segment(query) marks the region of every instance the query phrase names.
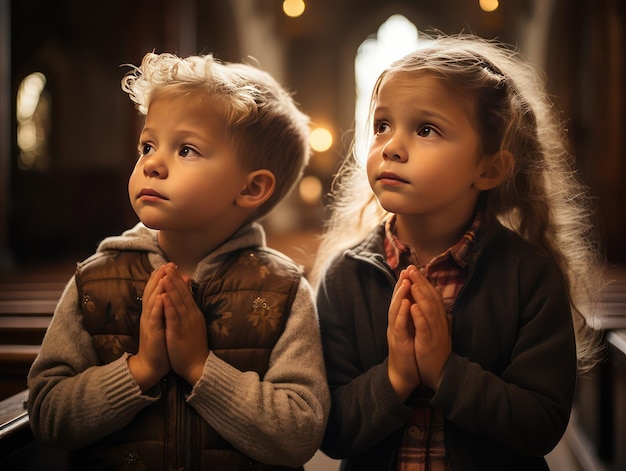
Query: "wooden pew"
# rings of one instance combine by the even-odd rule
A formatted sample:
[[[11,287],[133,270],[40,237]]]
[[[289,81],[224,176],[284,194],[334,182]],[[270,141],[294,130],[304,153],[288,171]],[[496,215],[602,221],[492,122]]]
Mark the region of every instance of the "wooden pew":
[[[26,376],[31,365],[39,351],[41,343],[65,284],[60,281],[8,281],[4,278],[0,283],[0,401],[26,389]]]
[[[67,452],[49,447],[35,440],[28,421],[28,414],[26,410],[26,403],[28,391],[24,390],[0,402],[0,470],[35,470],[62,471],[67,469]]]
[[[30,429],[26,407],[27,391],[26,378],[29,368],[39,351],[43,337],[52,317],[55,307],[72,272],[68,274],[55,274],[44,275],[25,273],[1,274],[0,279],[0,469],[12,470],[29,469],[63,470],[67,468],[65,452],[49,448],[35,440]]]

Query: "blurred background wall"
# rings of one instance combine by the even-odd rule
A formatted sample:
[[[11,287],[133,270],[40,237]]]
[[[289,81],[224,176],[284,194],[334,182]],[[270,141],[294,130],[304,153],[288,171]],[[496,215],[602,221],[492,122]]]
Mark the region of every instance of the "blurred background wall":
[[[181,55],[210,53],[227,62],[252,57],[290,89],[315,126],[327,129],[334,139],[329,149],[315,152],[306,174],[311,178],[266,220],[271,240],[308,266],[315,251],[315,234],[319,232],[324,215],[324,196],[353,135],[355,104],[355,58],[360,45],[377,34],[378,28],[393,15],[401,15],[421,32],[471,32],[486,38],[496,38],[517,48],[544,72],[567,125],[579,168],[597,198],[599,221],[608,260],[618,264],[626,261],[624,238],[626,234],[625,202],[624,85],[624,2],[620,0],[501,0],[495,12],[484,11],[477,0],[400,0],[392,1],[352,0],[307,0],[303,14],[292,18],[283,11],[283,0],[140,0],[85,2],[80,0],[0,0],[0,269],[6,271],[81,259],[94,251],[98,240],[132,226],[136,220],[127,198],[126,183],[136,157],[136,141],[142,121],[118,82],[129,69],[123,64],[139,64],[146,51],[171,52]]]

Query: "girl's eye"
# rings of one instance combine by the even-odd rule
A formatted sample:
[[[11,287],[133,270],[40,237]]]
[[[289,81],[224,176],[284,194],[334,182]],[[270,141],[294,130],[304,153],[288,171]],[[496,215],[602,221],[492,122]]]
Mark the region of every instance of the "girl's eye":
[[[377,134],[382,134],[388,131],[389,127],[388,123],[384,122],[377,122],[375,123],[374,124],[374,132]]]

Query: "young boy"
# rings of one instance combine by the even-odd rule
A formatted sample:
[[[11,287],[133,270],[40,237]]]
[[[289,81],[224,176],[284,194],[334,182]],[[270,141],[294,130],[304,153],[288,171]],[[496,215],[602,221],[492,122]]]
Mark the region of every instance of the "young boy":
[[[28,378],[30,423],[36,437],[48,444],[73,450],[69,458],[76,469],[216,469],[223,470],[300,468],[317,451],[330,409],[316,311],[311,291],[299,268],[285,256],[266,247],[264,231],[257,222],[284,197],[299,178],[308,159],[308,119],[270,75],[246,64],[222,64],[209,55],[182,59],[170,54],[149,54],[121,83],[146,119],[139,141],[139,158],[129,180],[129,199],[141,223],[119,236],[104,239],[93,256],[79,264],[60,301]]]

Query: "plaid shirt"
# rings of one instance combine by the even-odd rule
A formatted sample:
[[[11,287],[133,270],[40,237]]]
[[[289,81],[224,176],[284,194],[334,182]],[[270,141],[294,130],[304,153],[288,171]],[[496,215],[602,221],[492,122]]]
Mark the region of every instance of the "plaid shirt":
[[[450,322],[454,304],[467,276],[468,259],[473,247],[473,243],[480,224],[480,216],[477,214],[470,228],[456,244],[434,258],[425,266],[421,266],[414,251],[400,240],[396,235],[395,214],[385,221],[385,249],[387,262],[397,275],[410,264],[415,265],[420,271],[441,294],[447,315]],[[421,384],[412,394],[409,400],[411,410],[408,422],[405,428],[402,442],[397,454],[397,471],[450,471],[445,452],[444,435],[444,419],[442,411],[434,408],[429,403],[434,392]]]

